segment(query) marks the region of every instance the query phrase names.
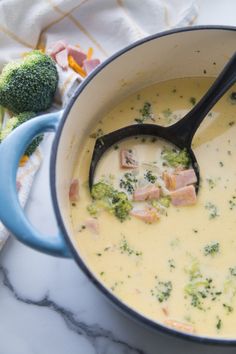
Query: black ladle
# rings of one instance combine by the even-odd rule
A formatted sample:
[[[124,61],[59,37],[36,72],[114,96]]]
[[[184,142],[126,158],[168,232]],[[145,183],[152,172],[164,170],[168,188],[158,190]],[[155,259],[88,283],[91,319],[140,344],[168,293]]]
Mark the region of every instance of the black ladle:
[[[126,138],[135,136],[144,135],[159,137],[167,141],[181,149],[186,149],[190,156],[197,178],[196,191],[198,191],[200,180],[200,176],[198,164],[191,145],[194,135],[206,115],[224,94],[236,81],[236,51],[220,74],[206,93],[194,107],[180,120],[171,126],[165,127],[153,124],[138,124],[130,125],[103,136],[98,138],[95,144],[90,167],[89,176],[89,187],[92,188],[96,167],[101,157],[107,149],[118,142]]]

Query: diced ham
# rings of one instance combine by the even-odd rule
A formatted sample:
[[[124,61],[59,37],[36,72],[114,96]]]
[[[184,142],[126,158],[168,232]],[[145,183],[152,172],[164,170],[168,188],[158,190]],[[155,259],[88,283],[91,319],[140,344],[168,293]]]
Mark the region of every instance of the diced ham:
[[[169,311],[167,307],[168,306],[163,306],[161,309],[165,316],[168,316],[169,315]]]
[[[68,45],[68,55],[72,56],[72,57],[78,65],[83,66],[83,63],[84,61],[87,57],[87,55],[77,47],[76,46]]]
[[[55,61],[55,58],[56,54],[65,49],[66,47],[67,49],[67,45],[65,41],[61,40],[58,41],[54,43],[53,44],[47,51],[47,52]]]
[[[153,223],[159,220],[159,214],[158,214],[156,209],[154,208],[146,208],[144,209],[135,209],[131,210],[130,215],[131,215],[140,219],[147,223]]]
[[[188,170],[177,171],[173,174],[170,174],[166,172],[163,173],[163,177],[166,187],[170,190],[174,190],[193,184],[197,182],[197,178],[194,169],[186,169]]]
[[[94,234],[99,234],[99,224],[98,220],[93,218],[90,218],[86,220],[85,225],[88,230]]]
[[[139,188],[134,191],[133,198],[134,201],[141,201],[158,199],[160,196],[160,189],[154,185],[148,185],[142,188]]]
[[[79,198],[79,183],[78,179],[73,179],[75,180],[72,180],[69,191],[69,198],[70,202],[77,202]]]
[[[100,64],[100,60],[98,59],[90,59],[88,60],[84,60],[83,65],[83,67],[87,75],[92,71]]]
[[[173,190],[177,189],[175,188],[176,184],[176,178],[174,174],[169,174],[169,173],[165,171],[162,176],[166,187],[169,190]]]
[[[164,324],[177,330],[190,333],[195,333],[195,330],[193,326],[189,324],[183,323],[175,320],[169,319],[168,319],[164,321]]]
[[[127,168],[134,169],[138,167],[138,163],[136,155],[134,150],[121,149],[120,152],[120,164],[121,168]]]
[[[184,187],[171,192],[170,195],[172,204],[176,206],[186,206],[195,204],[197,200],[195,188],[193,185],[189,185],[191,186],[186,186]]]
[[[68,62],[68,52],[66,48],[56,54],[55,57],[55,59],[57,63],[63,70],[67,70],[69,65]]]

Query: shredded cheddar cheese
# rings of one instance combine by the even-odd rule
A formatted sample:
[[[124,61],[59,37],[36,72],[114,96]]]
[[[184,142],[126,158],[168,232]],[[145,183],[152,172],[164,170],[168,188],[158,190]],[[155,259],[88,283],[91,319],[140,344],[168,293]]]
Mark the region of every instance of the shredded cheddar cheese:
[[[91,46],[88,50],[87,55],[87,60],[90,60],[92,57],[93,53],[93,49]]]
[[[70,54],[68,57],[69,66],[75,71],[83,77],[86,77],[86,74],[82,67],[76,63],[76,62]]]
[[[27,155],[23,155],[20,160],[19,165],[21,167],[22,167],[28,162],[29,158]]]

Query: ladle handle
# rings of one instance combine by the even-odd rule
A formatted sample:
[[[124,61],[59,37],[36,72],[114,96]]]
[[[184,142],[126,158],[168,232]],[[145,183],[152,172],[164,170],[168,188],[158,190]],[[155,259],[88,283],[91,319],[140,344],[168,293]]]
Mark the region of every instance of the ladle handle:
[[[236,51],[231,58],[208,91],[206,93],[187,115],[181,120],[169,127],[169,132],[173,134],[175,141],[177,137],[178,142],[179,140],[179,145],[184,147],[190,148],[193,137],[199,126],[208,113],[211,109],[231,86],[236,82]]]

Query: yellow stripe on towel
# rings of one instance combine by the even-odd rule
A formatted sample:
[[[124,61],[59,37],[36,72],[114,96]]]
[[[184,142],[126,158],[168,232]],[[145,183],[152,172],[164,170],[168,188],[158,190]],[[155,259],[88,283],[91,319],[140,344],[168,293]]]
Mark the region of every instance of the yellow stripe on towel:
[[[98,42],[88,31],[76,18],[71,15],[71,13],[67,13],[62,10],[56,5],[54,4],[53,0],[46,0],[50,3],[54,10],[68,18],[74,23],[76,27],[78,27],[81,32],[90,39],[93,44],[102,52],[104,56],[108,57],[108,55],[102,46]],[[73,12],[72,10],[71,12]],[[81,4],[82,6],[82,3]]]
[[[8,29],[4,27],[0,24],[0,31],[2,32],[15,41],[19,43],[24,46],[28,47],[32,49],[34,49],[34,46],[29,43],[28,43],[24,40],[23,40],[16,35],[16,34],[12,32]]]

